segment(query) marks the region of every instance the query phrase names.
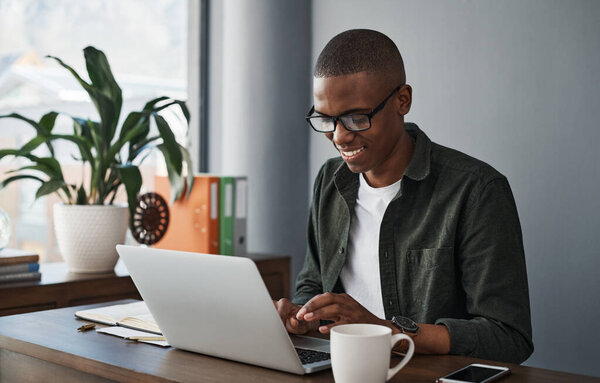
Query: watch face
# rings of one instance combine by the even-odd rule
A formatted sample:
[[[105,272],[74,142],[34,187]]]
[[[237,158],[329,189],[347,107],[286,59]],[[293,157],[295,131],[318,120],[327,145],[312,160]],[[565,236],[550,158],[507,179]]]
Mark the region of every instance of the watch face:
[[[392,320],[395,324],[399,326],[405,330],[411,332],[415,332],[419,329],[418,328],[417,324],[412,320],[408,318],[404,317],[398,317],[394,316]]]

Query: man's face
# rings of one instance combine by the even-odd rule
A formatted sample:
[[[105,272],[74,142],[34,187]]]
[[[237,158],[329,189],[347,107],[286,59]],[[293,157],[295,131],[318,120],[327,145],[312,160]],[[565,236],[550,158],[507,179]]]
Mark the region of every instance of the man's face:
[[[406,93],[401,89],[389,99],[383,109],[373,116],[370,129],[359,132],[351,132],[345,129],[339,121],[334,132],[325,134],[339,152],[351,171],[357,173],[367,173],[367,180],[370,173],[378,177],[395,168],[393,163],[401,150],[401,136],[406,134],[403,124],[403,116],[408,110],[403,110],[402,96],[398,93]],[[391,84],[366,72],[334,77],[314,78],[314,100],[315,112],[331,116],[338,116],[353,113],[369,113],[383,101],[398,84]],[[409,92],[408,108],[410,108],[410,90]]]

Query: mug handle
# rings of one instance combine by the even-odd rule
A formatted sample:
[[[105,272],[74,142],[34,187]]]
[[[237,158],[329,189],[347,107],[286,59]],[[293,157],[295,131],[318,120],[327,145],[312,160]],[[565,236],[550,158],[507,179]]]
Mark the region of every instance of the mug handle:
[[[388,368],[388,372],[386,381],[390,380],[396,374],[409,362],[413,355],[414,351],[414,343],[411,337],[405,334],[396,334],[391,337],[391,343],[390,350],[393,349],[396,344],[397,343],[402,340],[407,340],[409,343],[409,348],[406,354],[400,363],[393,368],[389,369]]]

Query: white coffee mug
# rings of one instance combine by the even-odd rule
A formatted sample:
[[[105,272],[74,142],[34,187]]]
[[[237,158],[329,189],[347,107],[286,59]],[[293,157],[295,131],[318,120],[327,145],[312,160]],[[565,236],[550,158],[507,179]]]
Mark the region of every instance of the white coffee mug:
[[[374,382],[383,383],[389,380],[409,362],[414,352],[414,343],[408,335],[404,334],[391,335],[391,329],[385,326],[369,324],[349,324],[336,326],[331,329],[331,361],[334,378],[336,383],[355,383]],[[409,349],[402,361],[393,368],[389,368],[391,352],[396,343],[406,339],[409,343]]]

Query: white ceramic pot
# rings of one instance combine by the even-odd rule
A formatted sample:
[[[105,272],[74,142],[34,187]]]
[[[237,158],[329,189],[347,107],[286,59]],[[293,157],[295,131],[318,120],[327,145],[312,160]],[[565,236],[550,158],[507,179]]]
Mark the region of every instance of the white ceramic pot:
[[[124,243],[128,225],[129,210],[126,205],[67,205],[60,203],[54,205],[54,224],[59,249],[71,272],[86,273],[94,273],[109,272],[113,270],[118,259],[118,255],[115,249],[116,245]]]

